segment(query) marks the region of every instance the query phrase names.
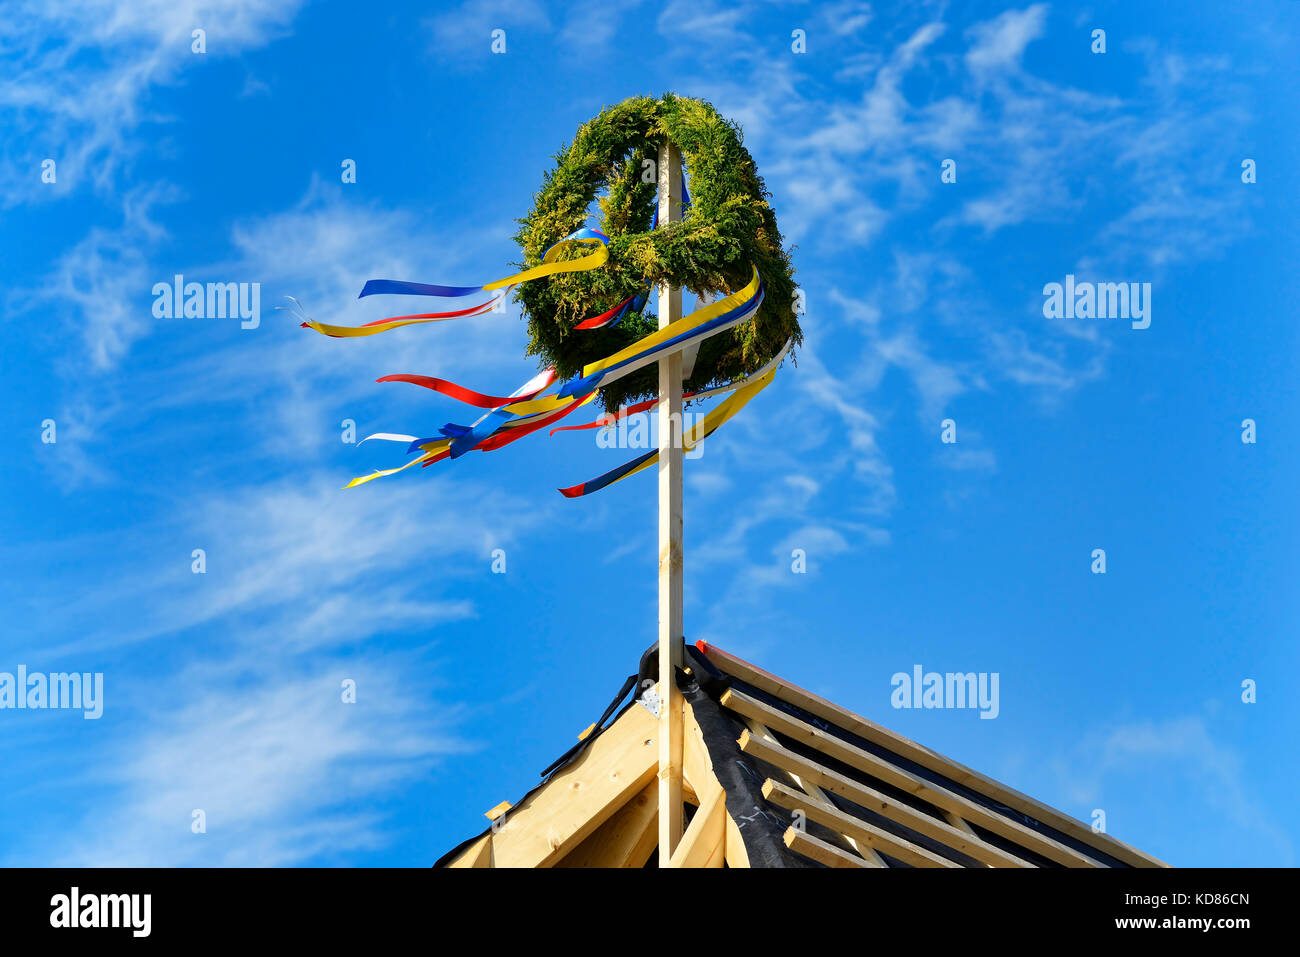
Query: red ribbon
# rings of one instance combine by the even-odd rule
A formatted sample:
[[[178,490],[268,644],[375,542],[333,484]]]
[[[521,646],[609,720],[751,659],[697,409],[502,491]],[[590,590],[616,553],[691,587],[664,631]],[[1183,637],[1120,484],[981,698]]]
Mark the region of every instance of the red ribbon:
[[[378,378],[376,382],[405,382],[427,388],[476,407],[494,409],[534,398],[550,387],[550,382],[535,391],[515,396],[493,396],[480,393],[449,381],[433,377],[411,374],[394,374]]]

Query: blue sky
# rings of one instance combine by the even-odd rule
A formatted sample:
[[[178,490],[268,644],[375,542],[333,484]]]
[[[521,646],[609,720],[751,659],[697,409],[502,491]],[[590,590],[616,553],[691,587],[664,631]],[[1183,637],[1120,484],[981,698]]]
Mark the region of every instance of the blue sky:
[[[1177,865],[1294,865],[1296,852],[1297,403],[1295,122],[1300,5],[1035,4],[503,3],[356,5],[255,0],[111,3],[12,2],[0,27],[0,285],[8,456],[0,480],[0,670],[103,672],[105,713],[0,710],[0,863],[424,865],[486,824],[481,812],[520,795],[598,714],[655,634],[655,482],[648,473],[572,502],[555,493],[631,457],[573,432],[340,491],[347,479],[401,459],[392,446],[344,444],[341,427],[422,434],[464,411],[425,390],[373,381],[393,371],[442,376],[487,392],[510,391],[534,373],[518,311],[347,341],[317,337],[271,306],[293,295],[321,322],[360,323],[409,309],[355,295],[371,276],[460,284],[497,278],[519,254],[511,238],[557,148],[606,103],[666,90],[706,98],[741,124],[789,243],[808,308],[799,360],[687,463],[687,638],[708,640],[1084,820],[1104,809],[1109,832]],[[1000,714],[891,708],[891,675],[923,669],[999,674]],[[1151,283],[1151,324],[1043,317],[1043,288],[1066,278]],[[197,281],[261,283],[262,321],[153,318],[151,287],[179,273]],[[491,30],[506,30],[506,53],[490,53]],[[1106,549],[1106,574],[1091,573],[1093,549]],[[191,52],[193,28],[206,30],[206,54]],[[491,573],[492,550],[506,551],[506,574]],[[356,681],[357,703],[339,700],[343,680]]]

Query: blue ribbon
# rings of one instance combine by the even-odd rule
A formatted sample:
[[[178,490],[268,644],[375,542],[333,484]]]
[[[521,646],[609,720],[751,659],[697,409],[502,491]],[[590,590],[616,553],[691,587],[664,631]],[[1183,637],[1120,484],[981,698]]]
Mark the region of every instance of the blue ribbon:
[[[358,298],[379,294],[394,294],[453,298],[466,296],[483,292],[483,286],[463,287],[379,279],[371,279],[366,282]]]

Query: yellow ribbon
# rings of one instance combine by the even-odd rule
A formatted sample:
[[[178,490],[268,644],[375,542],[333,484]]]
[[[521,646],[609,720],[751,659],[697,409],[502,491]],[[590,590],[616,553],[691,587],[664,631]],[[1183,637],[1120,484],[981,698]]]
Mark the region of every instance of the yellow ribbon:
[[[308,320],[304,325],[326,335],[343,338],[368,336],[413,324],[444,321],[448,318],[464,318],[462,317],[445,317],[443,318],[433,318],[398,320],[357,327],[332,325],[319,322],[315,320]]]
[[[484,291],[492,291],[509,285],[513,285],[554,274],[585,271],[597,268],[608,260],[608,247],[598,239],[587,237],[559,241],[547,251],[541,265],[499,280],[484,286]],[[559,249],[565,242],[594,243],[600,247],[594,252],[579,259],[563,262],[555,262]]]
[[[546,396],[541,398],[524,401],[504,407],[506,411],[525,418],[510,420],[502,425],[506,428],[510,428],[525,425],[539,417],[554,411],[575,401],[575,397]],[[584,405],[594,400],[598,393],[591,392],[577,404]]]
[[[733,417],[756,395],[772,382],[777,371],[773,368],[736,391],[698,422],[691,429],[683,438],[683,451],[688,452]],[[660,453],[656,452],[641,464],[610,484],[615,484],[649,467],[658,463]]]
[[[751,265],[752,278],[749,284],[741,290],[697,310],[606,358],[584,366],[581,376],[586,377],[643,353],[699,326],[739,306],[754,296],[758,291],[760,280],[757,270]]]
[[[385,470],[377,470],[365,476],[354,478],[343,489],[348,489],[359,486],[375,479],[391,475],[427,460],[450,444],[450,439],[441,439],[420,447],[426,454],[418,457],[401,466]]]

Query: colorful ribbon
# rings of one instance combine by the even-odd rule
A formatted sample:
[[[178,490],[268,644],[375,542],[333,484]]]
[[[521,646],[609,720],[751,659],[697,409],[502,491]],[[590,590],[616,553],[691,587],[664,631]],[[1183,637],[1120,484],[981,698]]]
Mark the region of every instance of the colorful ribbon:
[[[587,319],[576,325],[574,329],[587,330],[601,328],[616,325],[627,311],[635,299],[639,298],[641,294],[634,294],[603,314]]]
[[[514,401],[520,397],[503,397],[489,396],[468,389],[446,380],[426,376],[407,374],[393,374],[376,379],[377,383],[394,382],[405,382],[415,384],[448,396],[464,403],[482,408],[498,408]],[[548,380],[531,394],[522,397],[530,399],[545,390],[554,380],[554,370],[547,370],[550,374]]]
[[[776,367],[772,366],[765,372],[756,373],[734,387],[736,391],[682,437],[684,452],[688,452],[737,414],[751,399],[769,385],[774,378]],[[574,498],[591,494],[658,463],[659,449],[653,449],[614,469],[586,482],[558,490],[567,497]]]
[[[403,465],[353,479],[345,489],[397,473],[418,464],[423,467],[476,450],[493,451],[556,422],[597,398],[600,388],[680,350],[696,346],[705,339],[752,318],[764,300],[764,289],[757,270],[751,266],[751,279],[745,287],[695,311],[606,358],[584,366],[580,376],[562,384],[554,395],[544,395],[557,380],[554,368],[545,369],[508,396],[486,395],[444,379],[414,374],[392,374],[376,381],[414,384],[486,411],[472,425],[444,424],[438,436],[422,438],[396,433],[375,433],[363,439],[406,443],[408,454],[421,453]],[[372,278],[364,286],[360,295],[408,295],[460,298],[483,292],[497,292],[491,299],[464,309],[390,317],[354,327],[335,326],[308,319],[302,325],[334,338],[366,336],[413,324],[480,315],[497,307],[519,283],[558,274],[597,269],[608,261],[608,237],[598,230],[584,227],[545,249],[540,265],[480,286],[453,286]],[[681,438],[687,452],[731,418],[771,382],[778,365],[791,347],[788,342],[778,355],[758,371],[734,383],[701,392],[684,394],[682,398],[697,400],[729,392],[733,393]],[[590,494],[644,469],[658,460],[658,450],[652,450],[590,481],[560,490],[567,498]],[[579,323],[575,328],[585,330],[604,328],[618,323],[628,312],[643,309],[650,285],[605,312]],[[631,414],[651,409],[659,400],[651,399],[620,409],[618,413],[584,425],[555,427],[550,433],[607,426]],[[598,247],[591,254],[559,262],[559,250],[574,242]]]
[[[663,356],[686,347],[751,318],[763,301],[763,288],[757,270],[752,268],[751,282],[739,291],[701,308],[645,337],[611,356],[584,366],[581,377],[565,383],[559,392],[561,396],[578,394],[599,388],[657,361]]]
[[[614,415],[607,413],[594,421],[579,425],[557,427],[549,433],[553,436],[556,432],[586,430],[611,426],[631,415],[650,410],[659,404],[659,398],[651,398],[630,406],[621,407]],[[789,352],[793,342],[788,341],[776,356],[753,374],[729,384],[698,392],[684,392],[682,396],[683,400],[698,401],[741,388],[745,383],[777,367]]]
[[[394,474],[416,464],[426,467],[444,459],[458,457],[452,448],[458,441],[474,435],[469,450],[493,451],[557,421],[596,398],[597,392],[593,391],[575,399],[559,402],[548,409],[494,423],[492,429],[475,432],[473,427],[449,425],[443,428],[456,434],[424,439],[394,433],[377,433],[362,440],[377,439],[409,443],[409,451],[420,451],[424,454],[402,466],[373,473],[353,480],[344,488],[350,488],[378,478]],[[777,368],[791,348],[788,341],[779,354],[753,374],[730,384],[682,396],[697,400],[727,393],[733,393],[683,436],[684,451],[688,452],[733,417],[773,380]],[[574,498],[591,494],[647,468],[658,461],[658,452],[655,448],[587,482],[558,490],[567,497]],[[620,410],[614,421],[636,412],[645,411],[657,403],[655,398]],[[536,389],[539,381],[553,371],[548,369],[516,392],[521,395]],[[610,423],[607,418],[577,428],[589,428]],[[447,382],[457,390],[477,396],[482,395]],[[510,404],[492,411],[509,415]],[[558,397],[547,397],[554,403]]]
[[[449,422],[437,437],[421,438],[379,432],[369,438],[408,442],[408,452],[422,451],[423,455],[402,466],[355,479],[346,488],[404,470],[417,462],[424,467],[447,458],[455,459],[472,450],[493,451],[557,421],[596,398],[601,384],[613,381],[669,353],[740,322],[754,313],[762,301],[763,291],[756,269],[748,287],[698,310],[605,359],[583,368],[584,377],[566,382],[556,395],[541,395],[555,382],[555,370],[548,367],[507,397],[487,395],[439,378],[407,374],[388,375],[377,381],[400,381],[421,386],[489,411],[468,427]],[[683,438],[687,452],[736,414],[750,399],[769,384],[792,343],[788,344],[761,369],[736,383],[682,396],[697,400],[729,392],[734,392]],[[657,450],[653,450],[588,482],[560,490],[567,498],[585,496],[638,472],[657,460]],[[620,411],[613,421],[654,406],[654,398]],[[606,421],[578,427],[587,429]]]
[[[305,328],[311,328],[327,336],[342,338],[367,336],[408,325],[481,315],[492,310],[509,295],[514,286],[527,281],[557,274],[587,271],[602,266],[608,259],[608,237],[598,230],[586,228],[574,232],[545,250],[541,264],[513,275],[478,286],[450,286],[391,280],[368,280],[358,298],[378,294],[399,294],[458,298],[481,292],[500,291],[498,295],[478,305],[460,310],[399,316],[378,320],[355,327],[332,325],[309,320],[300,324]],[[597,249],[586,256],[562,262],[557,261],[560,249],[570,242],[596,245]]]

